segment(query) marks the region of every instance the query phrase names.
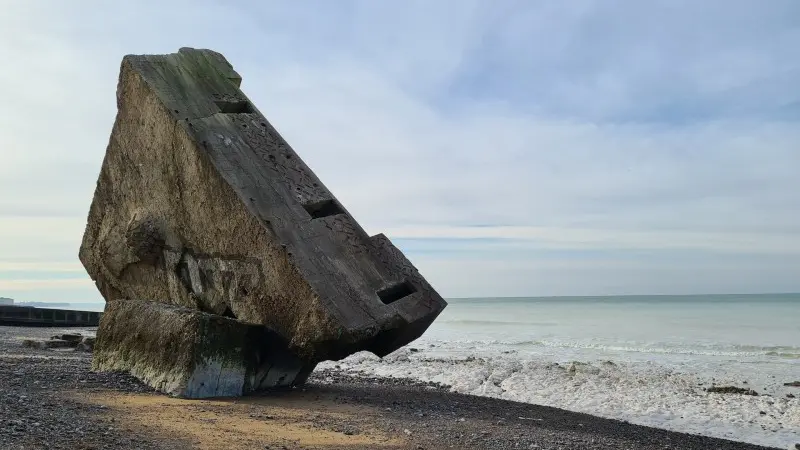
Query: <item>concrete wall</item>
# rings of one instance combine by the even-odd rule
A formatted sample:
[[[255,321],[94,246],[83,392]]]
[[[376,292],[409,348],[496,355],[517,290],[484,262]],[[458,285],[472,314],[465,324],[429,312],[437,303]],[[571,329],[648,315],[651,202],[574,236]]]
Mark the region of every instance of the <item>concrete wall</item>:
[[[0,305],[0,325],[20,325],[43,326],[98,326],[102,313],[96,312],[38,308],[16,306]]]

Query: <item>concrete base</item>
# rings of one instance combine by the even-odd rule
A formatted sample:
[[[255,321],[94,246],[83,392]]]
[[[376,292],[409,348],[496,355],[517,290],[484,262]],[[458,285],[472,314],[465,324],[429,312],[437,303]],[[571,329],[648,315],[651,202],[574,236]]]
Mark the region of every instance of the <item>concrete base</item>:
[[[239,396],[264,389],[293,386],[304,383],[316,364],[302,360],[288,349],[288,342],[264,326],[245,324],[233,319],[155,302],[121,300],[108,303],[98,330],[93,359],[93,371],[126,371],[158,390],[177,397],[196,398]]]

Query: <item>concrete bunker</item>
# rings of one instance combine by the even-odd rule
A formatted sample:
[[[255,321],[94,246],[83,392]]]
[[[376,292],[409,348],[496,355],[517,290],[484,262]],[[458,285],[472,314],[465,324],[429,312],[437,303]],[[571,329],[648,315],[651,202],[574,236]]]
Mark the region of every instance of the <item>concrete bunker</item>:
[[[107,303],[98,331],[93,360],[94,370],[125,370],[164,392],[183,397],[236,396],[263,389],[302,384],[319,361],[340,359],[363,349],[383,356],[418,338],[447,305],[408,259],[383,234],[369,236],[239,88],[242,79],[222,55],[210,50],[183,48],[176,53],[161,55],[127,55],[122,60],[117,93],[118,111],[92,201],[79,257]]]

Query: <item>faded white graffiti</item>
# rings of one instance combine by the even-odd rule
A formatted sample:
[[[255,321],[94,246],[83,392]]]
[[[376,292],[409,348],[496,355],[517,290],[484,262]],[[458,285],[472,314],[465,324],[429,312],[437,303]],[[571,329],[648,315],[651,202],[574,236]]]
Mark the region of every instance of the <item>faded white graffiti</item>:
[[[203,302],[211,310],[222,309],[235,303],[237,299],[253,291],[261,280],[261,262],[254,258],[226,257],[207,255],[195,255],[185,250],[181,252],[169,249],[164,249],[164,260],[168,274],[170,294],[176,298],[183,298],[188,294]]]

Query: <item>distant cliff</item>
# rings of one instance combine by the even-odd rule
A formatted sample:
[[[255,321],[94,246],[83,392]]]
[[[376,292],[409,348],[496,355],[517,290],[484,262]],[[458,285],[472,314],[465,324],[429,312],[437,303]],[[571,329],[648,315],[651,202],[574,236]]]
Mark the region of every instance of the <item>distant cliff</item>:
[[[0,305],[12,305],[14,304],[14,300],[10,298],[2,297],[0,297]]]

